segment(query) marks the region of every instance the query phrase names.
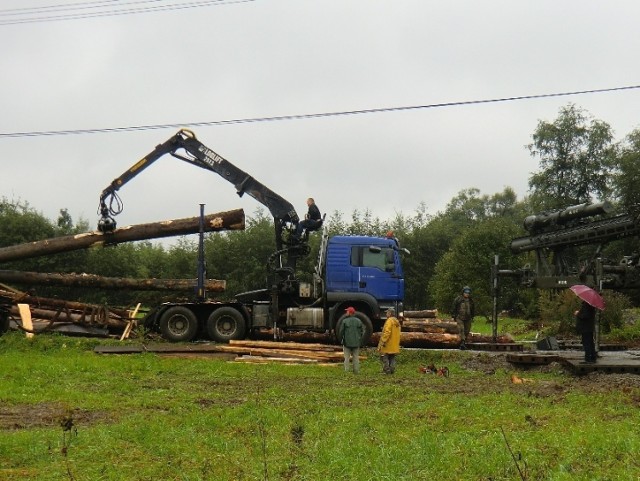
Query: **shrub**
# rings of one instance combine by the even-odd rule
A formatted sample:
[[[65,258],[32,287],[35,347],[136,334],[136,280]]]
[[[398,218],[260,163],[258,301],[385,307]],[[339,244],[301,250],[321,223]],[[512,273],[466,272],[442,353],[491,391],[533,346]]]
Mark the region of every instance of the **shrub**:
[[[571,290],[567,289],[558,292],[554,291],[540,291],[538,305],[542,324],[554,330],[553,326],[557,328],[557,333],[564,334],[574,334],[575,318],[574,314],[580,305],[580,300]],[[602,294],[605,300],[606,309],[600,314],[600,328],[602,333],[608,333],[615,329],[621,328],[624,324],[623,312],[631,306],[631,302],[627,296],[618,292],[606,290]]]

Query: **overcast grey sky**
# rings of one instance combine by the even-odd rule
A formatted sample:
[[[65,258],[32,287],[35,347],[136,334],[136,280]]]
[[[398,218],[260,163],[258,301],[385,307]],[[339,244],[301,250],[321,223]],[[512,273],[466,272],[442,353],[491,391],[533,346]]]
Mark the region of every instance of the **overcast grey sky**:
[[[198,3],[188,0],[103,2],[109,9],[166,6],[171,10],[59,21],[6,23],[30,18],[10,9],[68,4],[94,8],[97,2],[46,0],[6,0],[0,3],[0,107],[0,133],[93,129],[200,122],[425,105],[640,85],[640,1],[539,0],[529,1],[331,0],[226,0],[194,8],[180,8]],[[305,199],[313,195],[323,213],[342,212],[347,220],[356,208],[385,220],[399,213],[411,216],[422,201],[433,215],[461,190],[474,187],[490,195],[512,186],[520,198],[527,194],[528,177],[539,165],[525,147],[540,120],[554,121],[561,107],[571,102],[611,125],[618,140],[640,126],[640,89],[616,92],[321,118],[192,127],[200,141],[293,203],[301,216],[306,212]],[[85,218],[95,229],[99,194],[112,180],[178,130],[169,128],[134,132],[0,138],[0,197],[25,201],[54,221],[60,208],[67,208],[74,219]],[[198,203],[205,203],[207,213],[242,208],[250,216],[260,205],[251,197],[238,198],[232,185],[212,173],[165,156],[119,191],[126,207],[118,218],[119,226],[198,215]],[[46,14],[95,13],[95,8]]]

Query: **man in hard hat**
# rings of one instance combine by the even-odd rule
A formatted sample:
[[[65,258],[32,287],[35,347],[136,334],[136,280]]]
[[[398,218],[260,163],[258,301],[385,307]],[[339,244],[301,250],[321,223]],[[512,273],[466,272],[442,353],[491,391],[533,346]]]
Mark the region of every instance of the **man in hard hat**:
[[[458,324],[461,340],[460,349],[466,349],[466,341],[471,329],[471,325],[475,314],[475,308],[473,299],[471,297],[471,289],[469,286],[465,286],[462,290],[461,294],[455,298],[452,309],[453,320]]]

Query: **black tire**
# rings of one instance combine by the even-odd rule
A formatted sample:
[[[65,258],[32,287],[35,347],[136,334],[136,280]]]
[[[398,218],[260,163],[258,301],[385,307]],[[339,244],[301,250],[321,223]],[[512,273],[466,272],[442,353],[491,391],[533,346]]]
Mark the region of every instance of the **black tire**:
[[[225,343],[234,340],[244,339],[246,331],[246,324],[243,316],[237,309],[230,307],[222,307],[213,311],[210,315],[207,321],[207,332],[210,338],[217,342]]]
[[[362,345],[364,346],[368,344],[370,339],[373,332],[373,327],[372,322],[369,317],[365,313],[358,311],[354,312],[354,316],[360,319],[363,324],[364,328],[364,332],[362,340]],[[349,315],[343,314],[336,323],[335,328],[335,333],[337,337],[342,321]],[[336,340],[340,343],[340,338]]]
[[[181,306],[169,307],[161,316],[160,321],[160,330],[162,337],[171,342],[188,342],[194,339],[198,331],[198,323],[196,315],[188,308]]]

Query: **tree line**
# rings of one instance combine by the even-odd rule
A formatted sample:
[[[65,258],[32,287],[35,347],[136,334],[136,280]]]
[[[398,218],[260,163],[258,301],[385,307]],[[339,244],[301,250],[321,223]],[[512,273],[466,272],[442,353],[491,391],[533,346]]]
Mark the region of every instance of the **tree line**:
[[[529,193],[520,200],[510,186],[495,194],[484,194],[474,187],[465,188],[450,200],[443,211],[430,215],[423,203],[411,215],[397,214],[393,219],[381,220],[368,210],[352,212],[348,221],[342,212],[333,212],[324,224],[330,235],[384,235],[390,230],[411,253],[403,259],[406,283],[405,309],[435,308],[448,313],[453,298],[465,284],[473,288],[478,313],[489,316],[492,311],[490,272],[495,255],[499,255],[501,268],[516,269],[533,262],[531,255],[513,255],[509,248],[510,239],[526,234],[521,224],[527,215],[560,209],[587,202],[609,200],[621,212],[640,206],[640,130],[635,130],[621,140],[616,140],[608,123],[595,119],[573,103],[561,108],[555,121],[539,121],[527,149],[539,162],[539,169],[529,177]],[[170,247],[146,241],[30,259],[3,264],[0,268],[41,272],[79,273],[84,272],[111,277],[160,278],[194,278],[196,274],[198,238],[183,237]],[[205,255],[208,278],[227,280],[226,299],[238,293],[266,287],[267,260],[275,249],[273,218],[259,208],[247,220],[245,231],[206,234]],[[0,247],[92,230],[85,219],[75,223],[65,208],[55,221],[46,218],[24,201],[2,198],[0,202]],[[129,305],[139,302],[151,304],[168,300],[166,293],[142,292],[106,292],[74,288],[37,288],[38,294],[112,305]],[[519,287],[514,282],[502,282],[499,309],[511,310],[524,317],[534,318],[539,315],[540,293]],[[629,239],[610,243],[601,254],[614,260],[638,251],[638,239]],[[310,240],[311,254],[299,262],[301,277],[310,281],[321,236],[312,233]],[[587,255],[584,249],[575,255]]]

